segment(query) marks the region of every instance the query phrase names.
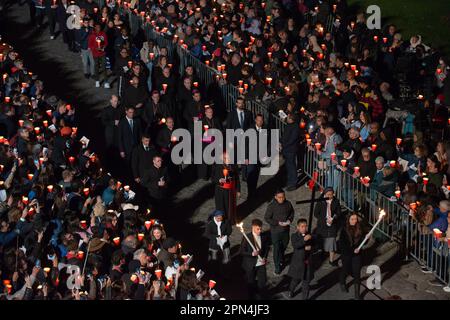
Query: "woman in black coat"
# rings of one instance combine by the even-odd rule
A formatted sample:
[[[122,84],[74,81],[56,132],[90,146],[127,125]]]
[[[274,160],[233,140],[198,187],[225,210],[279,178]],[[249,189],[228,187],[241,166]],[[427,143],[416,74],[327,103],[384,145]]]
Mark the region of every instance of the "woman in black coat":
[[[347,275],[351,274],[354,279],[355,299],[360,300],[360,276],[362,264],[361,259],[361,253],[358,249],[359,245],[363,242],[365,236],[356,213],[352,213],[347,219],[346,224],[341,233],[339,242],[340,246],[342,265],[340,276],[340,281],[341,291],[348,292],[345,282]]]
[[[329,187],[323,191],[323,201],[318,202],[315,207],[314,215],[317,219],[317,226],[316,233],[321,238],[323,249],[324,251],[329,253],[329,263],[334,266],[337,266],[337,260],[334,259],[335,253],[337,249],[336,240],[338,234],[341,215],[341,210],[339,200],[334,197],[334,193],[333,188]],[[328,205],[330,205],[330,211],[329,216],[327,219]]]

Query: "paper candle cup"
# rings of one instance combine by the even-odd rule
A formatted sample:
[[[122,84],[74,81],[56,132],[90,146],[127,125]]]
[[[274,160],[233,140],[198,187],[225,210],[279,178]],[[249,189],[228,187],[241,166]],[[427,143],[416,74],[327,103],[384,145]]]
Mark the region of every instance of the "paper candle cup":
[[[148,220],[144,222],[144,224],[146,229],[149,230],[151,226],[151,221],[148,221]]]
[[[395,160],[391,160],[393,161],[389,161],[391,162],[389,163],[391,168],[395,168],[396,166],[396,161]]]
[[[115,237],[113,240],[114,243],[117,247],[120,243],[120,237]]]
[[[321,144],[319,143],[315,143],[315,147],[317,151],[318,149],[318,152],[321,148]]]
[[[395,196],[398,198],[400,198],[401,194],[401,191],[400,190],[396,190],[395,192]]]
[[[346,167],[347,161],[348,160],[342,159],[341,162],[342,167]]]
[[[84,187],[83,192],[85,195],[86,196],[88,196],[90,191],[90,189],[89,188],[85,188]]]
[[[359,167],[354,167],[354,173],[358,174],[360,169]]]
[[[212,289],[215,287],[216,283],[217,282],[213,280],[209,280],[209,288]]]
[[[396,141],[397,145],[400,146],[402,142],[402,139],[401,138],[397,138]]]
[[[439,240],[442,236],[442,232],[437,228],[434,228],[433,230],[434,236],[437,237],[435,238]]]
[[[423,180],[423,184],[426,185],[428,184],[429,178],[428,177],[424,177]]]
[[[306,138],[307,145],[310,146],[312,141],[312,139],[308,138],[307,140]]]
[[[87,224],[86,220],[82,220],[81,219],[80,224],[83,229],[86,229],[87,228]]]
[[[144,239],[144,234],[143,233],[139,233],[138,236],[138,240],[141,241]]]
[[[333,162],[336,158],[336,153],[332,152],[334,153],[331,153],[331,160],[333,160]]]
[[[158,279],[161,279],[162,274],[162,270],[158,269],[156,271],[155,269],[155,274]]]
[[[374,153],[377,148],[377,145],[375,144],[373,144],[372,143],[371,148]]]
[[[84,258],[84,252],[82,251],[78,251],[78,252],[77,256],[80,260]]]

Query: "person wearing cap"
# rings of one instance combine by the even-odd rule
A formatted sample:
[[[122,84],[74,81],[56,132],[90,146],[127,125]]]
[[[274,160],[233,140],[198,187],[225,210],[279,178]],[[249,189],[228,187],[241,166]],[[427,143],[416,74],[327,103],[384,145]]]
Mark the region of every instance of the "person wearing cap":
[[[174,239],[170,237],[164,240],[162,249],[158,252],[157,257],[162,269],[165,270],[167,267],[172,266],[178,255],[178,242]]]
[[[337,260],[335,260],[335,254],[337,250],[337,245],[336,240],[338,233],[339,225],[342,213],[341,212],[341,207],[338,199],[334,195],[334,190],[330,186],[324,189],[321,197],[321,201],[317,202],[314,211],[314,215],[317,220],[317,226],[316,233],[322,242],[323,251],[329,253],[329,264],[333,266],[337,266]]]
[[[229,263],[231,258],[229,237],[232,232],[232,228],[230,222],[224,218],[225,214],[224,211],[218,210],[213,211],[213,218],[207,224],[205,230],[205,234],[209,241],[209,260],[216,263],[219,259],[219,253],[222,255],[221,263],[225,265]]]
[[[267,207],[264,218],[266,222],[270,225],[271,233],[271,238],[273,247],[274,271],[275,275],[280,275],[284,265],[284,255],[289,243],[289,235],[290,225],[294,218],[294,209],[290,201],[286,200],[285,193],[281,188],[275,192],[274,198]]]

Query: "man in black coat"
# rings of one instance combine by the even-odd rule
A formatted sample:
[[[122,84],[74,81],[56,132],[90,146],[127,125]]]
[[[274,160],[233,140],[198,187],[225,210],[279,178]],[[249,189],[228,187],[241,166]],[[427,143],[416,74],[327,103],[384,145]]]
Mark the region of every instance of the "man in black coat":
[[[300,140],[300,131],[299,126],[296,120],[294,115],[289,114],[287,120],[287,124],[284,131],[282,138],[281,144],[282,148],[282,153],[285,160],[286,169],[287,177],[287,186],[286,190],[291,191],[296,190],[297,186],[297,154],[299,146]]]
[[[337,260],[334,260],[335,254],[337,247],[336,240],[338,233],[340,220],[342,216],[340,204],[338,199],[334,197],[334,193],[333,188],[329,187],[324,190],[322,200],[317,203],[314,210],[314,215],[317,219],[317,227],[316,232],[323,242],[323,250],[329,253],[329,263],[333,266],[337,266]]]
[[[161,102],[160,94],[157,90],[153,90],[151,96],[151,97],[145,104],[143,115],[143,118],[147,126],[146,131],[150,131],[152,134],[156,134],[156,128],[158,127],[159,123],[163,118],[167,121],[167,118],[171,116],[170,109],[165,103]]]
[[[110,101],[110,105],[103,109],[101,113],[101,120],[104,127],[105,136],[106,148],[117,147],[118,141],[117,137],[118,131],[115,129],[118,127],[120,119],[124,111],[119,105],[119,99],[116,95],[112,95]]]
[[[209,240],[209,260],[215,262],[219,259],[218,255],[220,251],[222,254],[222,264],[228,264],[231,258],[230,251],[230,246],[229,237],[232,232],[232,228],[230,222],[224,218],[225,213],[219,210],[215,210],[213,214],[213,218],[207,224],[205,230],[205,235]]]
[[[248,287],[249,299],[259,299],[263,298],[267,280],[267,272],[266,270],[267,258],[270,245],[270,241],[267,235],[261,233],[262,231],[263,222],[257,218],[252,221],[252,231],[246,235],[252,245],[249,244],[247,240],[243,238],[240,249],[240,253],[242,257],[242,266],[246,274],[246,279]]]
[[[135,109],[129,106],[126,109],[126,114],[125,118],[121,119],[118,126],[118,132],[119,146],[120,156],[128,161],[129,161],[131,157],[131,153],[134,147],[139,144],[140,139],[142,131],[140,121],[134,117]]]
[[[260,147],[261,139],[267,141],[267,151],[270,152],[270,136],[268,135],[268,131],[264,124],[264,119],[262,114],[257,114],[255,118],[255,125],[251,129],[256,130],[257,141],[256,154],[256,163],[249,163],[247,167],[247,178],[248,200],[256,195],[256,190],[258,181],[263,159],[259,159]],[[250,157],[247,158],[251,161]],[[249,152],[248,148],[246,152]],[[271,155],[268,153],[267,156]]]
[[[200,91],[196,90],[193,90],[191,102],[184,106],[183,114],[183,118],[187,125],[187,127],[191,133],[192,134],[193,134],[194,126],[194,121],[201,120],[203,117],[203,113],[204,111],[202,99]]]
[[[156,155],[156,151],[154,147],[150,145],[150,136],[147,134],[143,134],[141,139],[141,143],[139,145],[135,146],[132,152],[131,157],[131,166],[133,174],[134,180],[138,183],[140,183],[147,170],[150,168],[153,161],[153,157]]]
[[[205,116],[202,120],[202,153],[206,147],[214,141],[212,136],[208,130],[214,129],[218,130],[223,131],[222,125],[219,119],[214,116],[213,108],[209,107],[205,107]],[[212,173],[213,165],[209,165],[205,163],[197,165],[197,174],[199,179],[209,180]]]
[[[271,227],[271,236],[273,248],[273,255],[275,267],[275,275],[279,275],[281,273],[285,251],[289,243],[289,227],[293,220],[295,212],[290,201],[286,200],[285,194],[283,189],[277,190],[273,200],[267,207],[264,219]]]
[[[313,279],[314,275],[312,260],[312,250],[314,243],[314,239],[308,230],[307,219],[299,219],[297,223],[297,231],[291,235],[291,242],[294,250],[289,269],[288,275],[291,279],[289,287],[289,295],[292,299],[295,295],[295,290],[298,284],[302,281],[302,300],[307,300],[309,293],[309,282]]]
[[[142,184],[147,188],[148,192],[150,198],[153,203],[157,204],[166,197],[168,183],[167,185],[168,178],[167,169],[163,164],[161,156],[155,155],[153,158],[153,163],[150,167],[146,172],[142,179]]]

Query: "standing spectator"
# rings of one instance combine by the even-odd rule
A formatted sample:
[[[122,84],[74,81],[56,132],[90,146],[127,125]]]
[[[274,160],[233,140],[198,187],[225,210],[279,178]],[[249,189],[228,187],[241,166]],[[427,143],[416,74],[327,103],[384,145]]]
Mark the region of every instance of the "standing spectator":
[[[105,49],[108,45],[108,40],[105,32],[101,30],[101,26],[98,22],[94,24],[94,29],[89,36],[88,41],[88,46],[93,56],[95,64],[95,71],[94,78],[97,82],[95,84],[97,88],[100,87],[100,82],[104,81],[104,88],[111,88],[107,80],[106,69],[106,60]]]

